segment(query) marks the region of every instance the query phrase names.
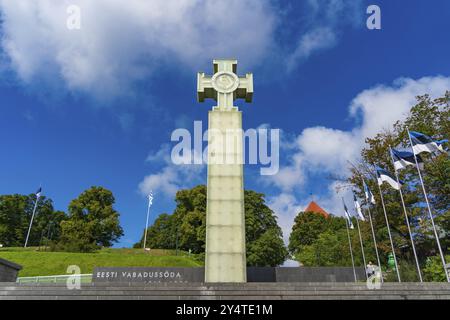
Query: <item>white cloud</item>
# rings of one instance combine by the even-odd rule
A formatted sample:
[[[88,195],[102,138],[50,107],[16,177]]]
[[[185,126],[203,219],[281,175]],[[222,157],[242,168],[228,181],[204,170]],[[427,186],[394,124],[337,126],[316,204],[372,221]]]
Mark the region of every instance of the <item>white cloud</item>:
[[[352,160],[360,154],[358,147],[362,138],[353,132],[349,132],[323,127],[313,127],[311,128],[304,129],[297,139],[298,147],[304,155],[304,157],[299,157],[305,161],[305,166],[322,171],[329,171],[331,172],[338,171],[343,167],[347,165],[347,159]]]
[[[149,154],[146,159],[147,162],[163,162],[167,164],[171,163],[170,162],[170,152],[171,154],[170,145],[168,144],[163,144],[158,151]]]
[[[361,25],[363,20],[362,15],[364,11],[362,8],[362,0],[307,0],[308,12],[306,18],[309,22],[309,25],[300,36],[292,53],[287,56],[286,70],[291,71],[307,59],[313,54],[320,51],[334,47],[339,42],[340,32],[343,26],[350,25]]]
[[[281,228],[283,232],[283,238],[285,243],[287,244],[294,220],[297,213],[301,211],[305,208],[307,204],[305,203],[300,204],[294,195],[290,193],[282,193],[278,195],[273,197],[268,197],[267,202],[268,206],[274,211],[278,219],[278,224]]]
[[[331,28],[327,27],[318,27],[303,35],[300,39],[296,48],[292,54],[288,58],[287,63],[287,67],[290,72],[296,67],[298,63],[303,61],[307,59],[312,54],[317,51],[327,49],[333,47],[337,42],[337,36]]]
[[[121,0],[63,0],[59,1],[43,0],[0,0],[0,8],[2,20],[2,33],[1,45],[20,79],[28,83],[34,80],[46,77],[50,72],[49,78],[62,78],[69,89],[95,93],[103,96],[119,94],[127,91],[132,83],[152,76],[158,70],[157,66],[161,64],[191,68],[208,63],[212,57],[237,57],[246,68],[259,63],[270,50],[276,18],[269,1],[251,0],[246,1],[234,0],[225,1],[213,0],[204,1],[194,0],[128,0],[125,5]],[[81,9],[81,30],[69,30],[66,26],[67,15],[66,10],[69,5],[78,5]]]
[[[292,190],[296,186],[304,184],[305,178],[303,168],[303,164],[305,159],[304,156],[298,153],[290,154],[290,166],[280,167],[278,173],[269,177],[267,176],[262,176],[261,179],[264,183],[272,184],[284,191],[288,191]],[[298,150],[296,148],[292,150]],[[280,155],[283,156],[283,154]]]
[[[0,0],[1,26],[1,47],[8,61],[8,65],[25,84],[47,82],[60,90],[66,88],[70,91],[87,93],[106,100],[121,95],[133,95],[133,85],[142,81],[149,81],[162,70],[168,67],[177,69],[184,73],[187,68],[194,72],[210,66],[213,57],[236,57],[245,71],[254,68],[268,60],[286,64],[287,69],[291,70],[318,51],[327,49],[337,44],[342,27],[362,22],[361,17],[364,13],[360,0],[310,0],[306,1],[302,25],[294,27],[299,30],[297,35],[285,42],[277,36],[282,28],[293,28],[283,21],[283,4],[270,0],[150,0],[128,0],[125,6],[122,0],[33,0]],[[81,30],[69,30],[66,25],[69,15],[66,10],[71,5],[78,5],[81,11]],[[5,62],[3,58],[0,64],[4,70]]]
[[[403,119],[410,109],[416,102],[416,96],[427,93],[434,97],[442,96],[450,87],[450,78],[442,76],[436,76],[434,77],[424,77],[417,80],[406,78],[400,78],[394,81],[392,86],[379,85],[360,93],[352,102],[350,106],[350,115],[354,117],[361,115],[362,121],[358,135],[363,136],[373,136],[382,129],[390,128],[396,120]]]
[[[450,87],[450,78],[438,76],[434,77],[424,77],[417,80],[406,78],[396,79],[391,86],[379,85],[361,92],[351,102],[349,108],[350,115],[355,121],[354,127],[348,131],[318,126],[304,129],[293,141],[289,141],[290,165],[280,168],[280,173],[274,176],[271,183],[283,190],[290,190],[307,182],[305,174],[308,171],[316,171],[345,174],[348,166],[347,160],[354,161],[358,159],[366,137],[370,137],[383,130],[391,128],[395,121],[405,118],[409,110],[416,103],[416,96],[428,93],[433,97],[442,96]],[[272,177],[264,177],[265,181],[269,181]]]
[[[166,166],[162,170],[155,174],[151,174],[145,177],[143,181],[139,184],[139,188],[142,194],[147,194],[151,191],[157,190],[156,192],[165,194],[170,196],[175,194],[180,187],[178,170],[170,166]]]
[[[348,131],[318,126],[304,129],[300,135],[285,143],[289,146],[285,149],[289,155],[289,165],[281,166],[278,175],[262,177],[264,183],[277,187],[281,191],[279,195],[268,199],[268,203],[278,216],[285,238],[289,236],[294,218],[299,211],[304,209],[309,201],[298,199],[295,192],[308,183],[308,173],[318,173],[345,176],[349,174],[347,161],[355,162],[359,159],[361,150],[364,146],[366,137],[370,137],[383,130],[391,128],[395,121],[404,119],[410,109],[416,103],[416,96],[427,93],[434,97],[442,96],[450,87],[450,77],[435,76],[437,77],[424,77],[417,80],[406,78],[396,79],[391,86],[379,85],[361,92],[351,101],[349,108],[350,115],[355,121],[354,127]],[[318,197],[317,202],[328,212],[338,215],[342,215],[342,197],[344,197],[350,210],[352,206],[352,197],[349,189],[341,189],[339,193],[335,193],[339,182],[332,182]]]
[[[184,188],[189,188],[199,184],[204,183],[206,176],[202,176],[204,172],[205,165],[176,165],[172,163],[170,146],[168,144],[164,144],[157,152],[148,156],[147,161],[152,163],[152,165],[162,164],[162,168],[155,173],[146,176],[139,184],[139,191],[144,195],[148,194],[150,191],[167,196],[167,198],[173,199],[177,191]]]

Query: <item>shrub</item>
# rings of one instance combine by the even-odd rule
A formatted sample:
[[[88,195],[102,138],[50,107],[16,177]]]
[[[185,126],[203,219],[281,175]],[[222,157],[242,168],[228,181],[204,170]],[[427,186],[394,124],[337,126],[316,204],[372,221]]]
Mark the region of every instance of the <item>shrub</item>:
[[[447,282],[446,278],[440,257],[439,255],[437,256],[429,257],[426,262],[426,266],[423,270],[424,278],[425,281],[440,282]],[[446,261],[449,261],[450,257],[450,256],[446,256]]]

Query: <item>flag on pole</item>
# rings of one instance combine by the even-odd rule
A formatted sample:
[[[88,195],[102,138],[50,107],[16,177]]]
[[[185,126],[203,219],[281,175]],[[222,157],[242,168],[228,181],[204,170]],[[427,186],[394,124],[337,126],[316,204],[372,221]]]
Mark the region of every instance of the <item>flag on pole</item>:
[[[363,181],[363,185],[365,194],[365,198],[367,202],[375,205],[376,203],[375,199],[373,194],[365,182],[366,181]]]
[[[351,220],[350,215],[347,208],[345,203],[344,200],[343,201],[345,216],[348,222],[349,226],[350,229],[354,229],[354,227]]]
[[[449,142],[447,139],[441,140],[434,140],[428,136],[419,132],[411,131],[409,132],[411,140],[413,152],[417,155],[423,152],[431,153],[436,151],[445,152],[443,148],[443,143]]]
[[[42,189],[41,187],[40,187],[35,194],[37,198],[40,198],[41,197]]]
[[[392,156],[394,160],[394,166],[396,170],[398,170],[405,169],[408,165],[415,166],[415,162],[414,155],[412,152],[404,151],[400,151],[393,149],[391,149],[392,153]],[[418,155],[416,156],[418,164],[423,167],[423,162],[422,158]]]
[[[383,182],[387,182],[391,187],[397,190],[399,190],[404,183],[401,181],[397,182],[396,178],[391,174],[387,171],[379,167],[376,168],[377,179],[378,185],[382,186]]]
[[[148,202],[149,200],[148,204],[149,208],[152,204],[153,198],[153,194],[151,190],[150,193],[148,195]]]
[[[357,199],[355,194],[353,193],[355,209],[359,217],[362,221],[366,221],[361,209],[361,207]]]
[[[449,148],[445,149],[444,149],[443,145],[444,143],[448,143],[450,141],[447,139],[443,139],[441,140],[437,140],[435,141],[440,149],[442,149],[443,152],[446,152],[448,149]]]
[[[367,202],[375,205],[376,203],[375,198],[373,194],[368,186],[363,179],[363,185],[365,194],[365,198]]]

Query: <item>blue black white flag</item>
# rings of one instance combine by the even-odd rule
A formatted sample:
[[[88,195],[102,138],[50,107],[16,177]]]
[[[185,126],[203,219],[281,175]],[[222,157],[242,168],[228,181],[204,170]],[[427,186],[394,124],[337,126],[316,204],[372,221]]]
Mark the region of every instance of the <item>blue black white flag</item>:
[[[374,196],[369,188],[365,182],[364,180],[363,182],[364,190],[365,194],[365,198],[367,203],[370,203],[375,205],[376,203]]]
[[[361,207],[357,199],[355,194],[353,194],[354,200],[355,209],[359,217],[362,221],[365,221],[365,218],[362,212]]]
[[[345,203],[343,199],[344,210],[345,216],[346,218],[350,229],[354,229],[354,227],[350,217],[350,215],[347,208]]]
[[[40,187],[35,194],[37,198],[40,198],[41,197],[42,189],[41,187]]]
[[[399,190],[403,184],[403,182],[398,183],[395,177],[387,171],[379,167],[376,168],[377,179],[378,185],[382,186],[383,182],[387,182],[391,187],[397,190]]]
[[[405,169],[408,165],[415,166],[415,162],[414,155],[412,152],[404,151],[399,151],[394,149],[390,149],[392,150],[392,155],[394,162],[394,166],[396,170],[398,170]],[[419,154],[416,157],[418,163],[420,167],[423,167],[423,161]]]
[[[413,152],[417,155],[423,152],[432,153],[436,151],[445,152],[443,148],[443,143],[445,143],[449,141],[447,139],[441,140],[434,140],[428,136],[419,132],[411,131],[410,132],[410,137],[411,139]]]
[[[150,193],[148,195],[148,206],[150,207],[152,205],[153,199],[153,194],[151,190]]]

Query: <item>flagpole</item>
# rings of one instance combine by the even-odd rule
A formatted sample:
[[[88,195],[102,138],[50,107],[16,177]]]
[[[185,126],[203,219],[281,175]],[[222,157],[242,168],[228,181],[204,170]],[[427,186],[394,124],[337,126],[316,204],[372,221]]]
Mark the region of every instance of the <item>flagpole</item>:
[[[49,245],[50,233],[52,225],[53,225],[53,220],[51,221],[50,222],[48,226],[47,239],[47,248]],[[46,252],[46,247],[45,250]]]
[[[27,246],[31,229],[35,214],[37,207],[37,205],[39,198],[37,195],[35,202],[33,211],[30,223],[28,230],[24,247],[25,249]]]
[[[374,243],[374,246],[377,260],[378,266],[380,269],[381,274],[382,274],[381,263],[377,246],[377,243],[373,224],[371,212],[370,207],[370,202],[371,200],[370,198],[371,194],[373,199],[373,196],[365,182],[364,178],[362,176],[361,178],[363,183],[363,187],[365,194],[366,192],[365,188],[367,188],[366,202],[367,206],[367,211],[368,213],[371,230]],[[383,284],[383,276],[381,276],[381,281]]]
[[[392,150],[391,146],[389,146],[390,154],[392,162],[393,162],[394,170],[396,178],[399,188],[399,192],[402,204],[406,222],[410,238],[415,259],[417,270],[419,276],[420,282],[423,282],[419,261],[417,255],[413,237],[406,208],[404,200],[400,182],[397,170],[395,167],[395,163],[394,159],[392,155]]]
[[[151,200],[149,195],[148,200],[148,207],[146,221],[146,225],[144,233],[144,239],[143,248],[145,251],[146,247],[147,235],[148,225],[150,210],[151,204]]]
[[[389,237],[390,239],[391,247],[394,259],[396,271],[398,279],[398,282],[401,282],[400,272],[399,271],[397,260],[393,243],[392,237],[389,225],[388,217],[386,211],[384,200],[380,184],[379,184],[377,180],[377,183],[380,194],[380,196],[382,204],[384,214],[387,228]],[[378,173],[377,176],[378,178]]]
[[[370,224],[373,238],[374,242],[374,245],[377,259],[378,265],[380,269],[381,273],[381,264],[378,250],[377,245],[374,228],[373,225],[370,209],[370,205],[368,203],[367,207],[369,219]],[[381,277],[381,281],[383,284],[383,277]]]
[[[364,270],[366,270],[366,261],[365,256],[363,243],[361,233],[359,224],[358,217],[356,217],[357,226],[358,230],[359,238],[361,246],[363,262]],[[367,279],[367,272],[365,272],[366,276]]]
[[[348,222],[346,219],[346,227],[348,236],[349,246],[349,247],[352,263],[353,272],[354,276],[355,282],[357,282],[357,277],[355,268],[354,257],[353,257],[351,241],[349,229]]]
[[[447,282],[450,282],[450,278],[446,268],[446,263],[441,246],[439,238],[434,221],[433,214],[432,214],[426,191],[421,173],[418,162],[417,157],[414,151],[411,136],[409,130],[409,128],[407,128],[408,137],[409,139],[412,151],[415,161],[417,170],[420,180],[423,192],[427,205],[428,210],[434,233],[438,247],[442,263],[444,268],[444,272],[446,276]]]

